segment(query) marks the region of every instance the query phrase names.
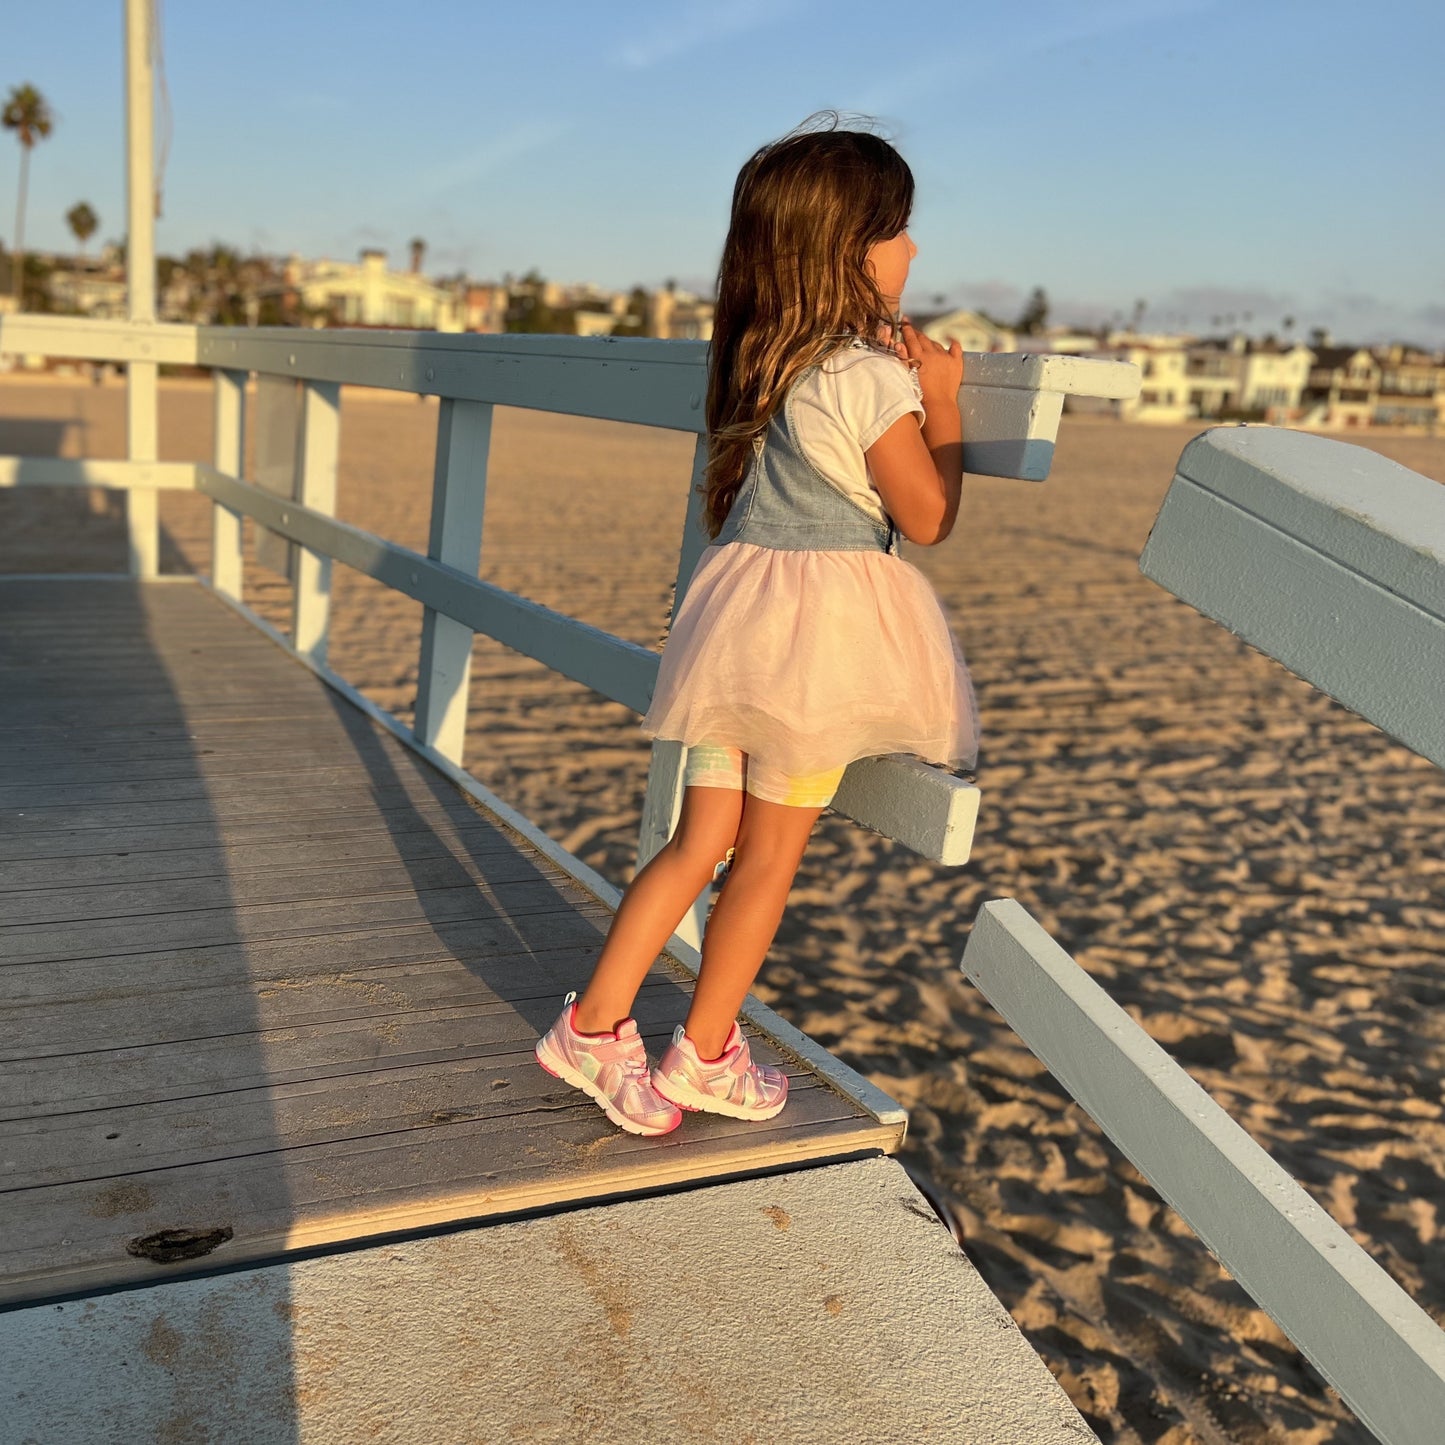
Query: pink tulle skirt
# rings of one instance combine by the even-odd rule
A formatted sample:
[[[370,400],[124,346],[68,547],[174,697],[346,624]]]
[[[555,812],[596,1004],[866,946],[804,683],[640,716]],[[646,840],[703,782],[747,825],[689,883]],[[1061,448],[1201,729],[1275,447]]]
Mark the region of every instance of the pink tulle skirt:
[[[906,753],[934,762],[971,766],[977,754],[977,711],[963,658],[932,587],[917,569],[899,557],[879,551],[788,551],[735,542],[705,550],[663,650],[654,698],[641,726],[648,735],[690,744],[709,742],[732,746],[789,775],[815,774],[873,755]]]

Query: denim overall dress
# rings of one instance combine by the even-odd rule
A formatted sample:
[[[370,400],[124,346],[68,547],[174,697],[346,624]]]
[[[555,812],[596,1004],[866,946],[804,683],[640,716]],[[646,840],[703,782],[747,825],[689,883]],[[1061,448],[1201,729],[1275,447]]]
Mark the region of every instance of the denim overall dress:
[[[899,555],[899,533],[889,518],[872,515],[815,465],[801,444],[792,390],[772,417],[715,543],[705,549],[674,617],[643,731],[652,737],[738,749],[757,765],[790,778],[812,777],[867,756],[901,753],[943,763],[971,761],[977,749],[977,722],[971,684],[941,604],[924,574]]]
[[[899,534],[891,521],[879,521],[832,484],[808,459],[798,442],[793,413],[793,389],[771,420],[764,436],[755,444],[755,459],[714,545],[740,541],[780,550],[878,551],[899,554]]]

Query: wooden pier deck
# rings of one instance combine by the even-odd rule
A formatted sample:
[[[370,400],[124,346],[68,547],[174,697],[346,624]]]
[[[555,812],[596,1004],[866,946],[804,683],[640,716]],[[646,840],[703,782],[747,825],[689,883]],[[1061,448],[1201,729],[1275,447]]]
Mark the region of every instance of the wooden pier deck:
[[[0,583],[0,1307],[50,1299],[456,1221],[475,1220],[896,1148],[901,1135],[764,1036],[754,1035],[757,1054],[788,1067],[793,1093],[782,1116],[762,1126],[691,1115],[673,1136],[647,1141],[616,1131],[595,1107],[536,1067],[531,1044],[591,964],[608,910],[557,867],[195,583],[8,579]],[[653,1053],[685,1010],[688,973],[666,957],[653,968],[636,1009]]]

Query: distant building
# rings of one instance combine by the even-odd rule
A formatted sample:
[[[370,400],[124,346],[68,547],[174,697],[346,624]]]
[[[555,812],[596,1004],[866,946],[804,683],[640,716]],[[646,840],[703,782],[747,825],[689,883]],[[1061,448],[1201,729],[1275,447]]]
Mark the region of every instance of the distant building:
[[[650,336],[665,339],[694,339],[709,340],[712,335],[714,310],[714,303],[670,285],[650,294],[647,315],[647,329]]]
[[[460,302],[454,288],[439,286],[416,272],[398,272],[387,269],[385,251],[370,249],[362,251],[359,262],[305,261],[294,255],[286,264],[283,281],[288,305],[307,315],[331,320],[332,324],[404,328],[456,332],[463,329],[464,302]]]
[[[468,332],[485,333],[499,333],[505,330],[509,295],[507,287],[494,283],[464,283],[461,289],[461,309],[462,329]]]
[[[1445,419],[1445,355],[1398,344],[1376,349],[1374,355],[1381,372],[1373,416],[1375,424],[1420,426],[1435,430]]]
[[[1186,346],[1188,338],[1168,335],[1148,335],[1128,332],[1110,334],[1105,346],[1088,353],[1096,358],[1129,362],[1139,367],[1142,379],[1141,391],[1136,398],[1090,405],[1090,399],[1078,398],[1071,410],[1101,410],[1125,420],[1164,423],[1186,421],[1193,413],[1190,401]]]
[[[1340,427],[1349,428],[1368,426],[1373,420],[1380,387],[1381,368],[1368,349],[1361,347],[1337,346],[1320,346],[1315,352],[1304,395],[1305,421],[1309,424],[1332,428]]]
[[[943,345],[948,345],[957,339],[965,352],[1012,352],[1019,349],[1016,334],[1013,330],[997,325],[974,311],[965,308],[941,313],[923,313],[912,317],[913,322],[923,334]]]
[[[1200,418],[1227,416],[1256,417],[1276,423],[1297,419],[1315,353],[1300,343],[1279,343],[1272,336],[1257,341],[1238,333],[1224,338],[1206,338],[1190,343],[1186,349],[1187,398],[1193,415]]]
[[[49,288],[52,307],[61,314],[82,315],[102,319],[124,319],[127,314],[126,296],[127,290],[123,272],[102,258],[85,259],[77,258],[57,258],[49,277]]]
[[[1023,352],[1036,352],[1044,354],[1085,355],[1095,351],[1099,345],[1098,333],[1080,330],[1069,326],[1048,327],[1042,334],[1031,336],[1019,336],[1018,349]]]
[[[1300,343],[1285,344],[1267,336],[1261,341],[1247,341],[1242,356],[1239,406],[1246,413],[1256,412],[1272,423],[1293,420],[1299,416],[1302,398],[1314,358],[1314,351]]]

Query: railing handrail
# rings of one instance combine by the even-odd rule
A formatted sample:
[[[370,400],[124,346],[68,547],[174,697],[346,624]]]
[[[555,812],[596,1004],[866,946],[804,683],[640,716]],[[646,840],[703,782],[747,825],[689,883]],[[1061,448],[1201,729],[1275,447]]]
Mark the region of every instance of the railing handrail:
[[[962,969],[1035,1055],[1331,1384],[1383,1445],[1423,1445],[1438,1439],[1445,1414],[1445,1334],[1361,1246],[1084,971],[1016,901],[1002,898],[981,906],[963,955]]]
[[[687,340],[374,330],[222,327],[165,323],[147,324],[19,314],[0,316],[0,351],[118,362],[153,361],[236,370],[583,415],[699,434],[703,431],[707,343]],[[1041,478],[1043,472],[1011,469],[1025,449],[1001,447],[1010,438],[1022,443],[1032,436],[1024,394],[1039,393],[1061,402],[1065,394],[1125,399],[1139,391],[1139,369],[1129,363],[1080,357],[1023,353],[968,353],[961,402],[965,412],[965,469],[975,474]]]

